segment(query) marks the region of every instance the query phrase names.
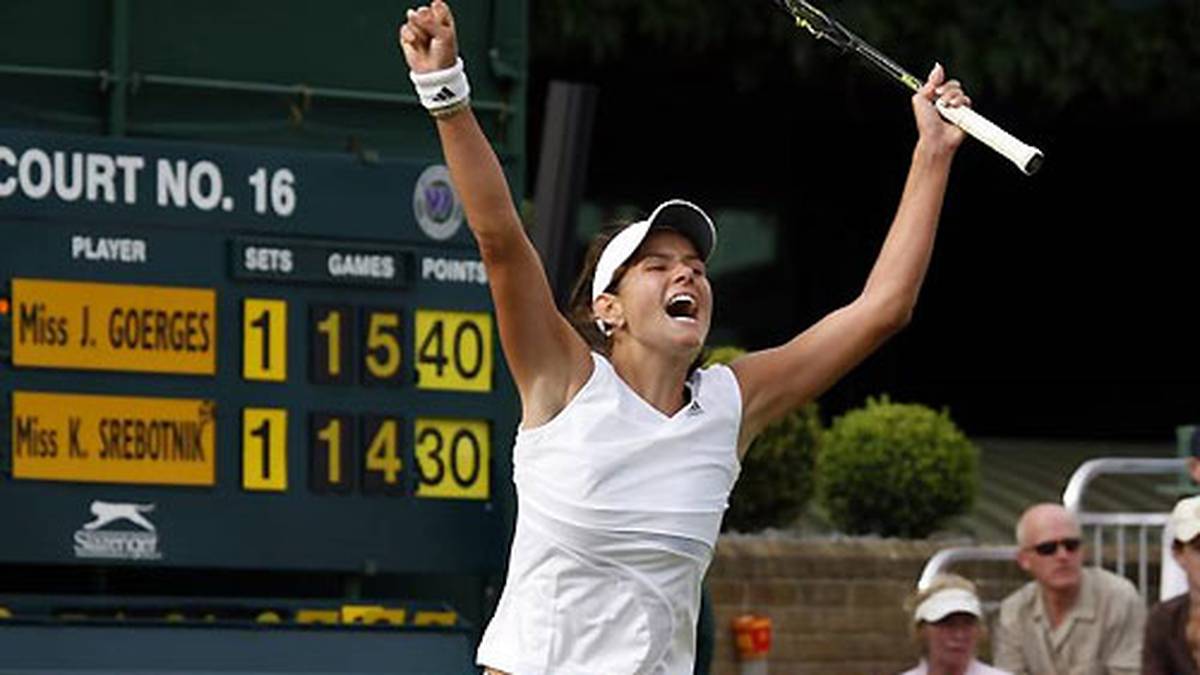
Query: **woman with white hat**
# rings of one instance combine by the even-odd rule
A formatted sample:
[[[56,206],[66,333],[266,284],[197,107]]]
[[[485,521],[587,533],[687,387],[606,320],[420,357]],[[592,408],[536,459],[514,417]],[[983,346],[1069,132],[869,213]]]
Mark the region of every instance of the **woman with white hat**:
[[[936,67],[911,102],[919,134],[900,205],[880,254],[860,296],[780,347],[748,354],[729,366],[695,369],[711,322],[712,291],[704,268],[717,239],[712,221],[698,206],[682,200],[664,201],[644,220],[604,232],[594,243],[575,295],[574,324],[558,313],[540,260],[521,223],[500,165],[469,106],[469,87],[457,49],[454,19],[444,1],[410,11],[399,37],[419,97],[435,119],[445,158],[485,266],[495,307],[501,345],[520,397],[523,416],[512,455],[519,508],[505,587],[476,658],[492,672],[623,675],[692,673],[702,577],[711,559],[722,516],[744,452],[765,426],[818,396],[908,322],[929,263],[952,159],[964,136],[960,130],[942,120],[933,104],[969,105],[961,87]],[[704,157],[703,144],[698,142],[695,161]]]
[[[911,628],[921,655],[920,664],[902,675],[1008,675],[1006,671],[999,670],[976,660],[976,646],[984,632],[982,608],[974,584],[965,578],[951,574],[940,574],[934,578],[928,587],[915,593],[905,605],[912,617]]]
[[[1200,496],[1181,499],[1174,508],[1169,520],[1169,529],[1173,532],[1172,555],[1185,574],[1187,585],[1186,592],[1156,605],[1149,613],[1146,624],[1142,652],[1143,658],[1142,675],[1194,675],[1199,672],[1200,656]]]

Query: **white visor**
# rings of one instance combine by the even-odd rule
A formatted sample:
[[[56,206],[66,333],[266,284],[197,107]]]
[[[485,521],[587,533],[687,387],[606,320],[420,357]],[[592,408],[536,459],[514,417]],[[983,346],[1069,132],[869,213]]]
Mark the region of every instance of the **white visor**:
[[[684,200],[674,199],[661,203],[647,219],[633,223],[622,230],[609,241],[600,256],[595,269],[592,286],[592,301],[604,293],[611,283],[616,270],[634,254],[652,227],[668,227],[688,238],[696,248],[701,258],[707,262],[716,244],[716,230],[710,218],[696,205]]]
[[[948,588],[935,593],[923,601],[916,609],[914,613],[914,621],[918,622],[935,623],[954,613],[966,613],[982,618],[982,611],[979,599],[972,593],[962,588]]]

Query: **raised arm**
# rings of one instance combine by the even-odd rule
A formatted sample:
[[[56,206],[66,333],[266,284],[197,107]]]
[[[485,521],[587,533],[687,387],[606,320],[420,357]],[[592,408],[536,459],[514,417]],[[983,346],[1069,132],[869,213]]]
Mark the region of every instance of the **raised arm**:
[[[970,104],[957,81],[943,83],[944,74],[940,64],[933,69],[925,85],[911,98],[919,135],[900,203],[880,253],[860,295],[849,304],[833,312],[782,346],[745,355],[732,365],[742,388],[744,401],[740,449],[742,453],[765,426],[822,393],[909,322],[931,255],[953,155],[963,138],[963,132],[940,118],[933,103],[940,97],[952,106]]]
[[[500,163],[468,105],[434,113],[444,155],[456,190],[462,200],[468,224],[477,242],[486,269],[497,316],[501,344],[522,400],[524,426],[535,426],[551,418],[559,411],[590,374],[591,362],[587,346],[556,308],[540,258],[523,229]],[[454,18],[447,3],[435,0],[430,5],[407,11],[407,22],[400,27],[399,40],[412,73],[426,75],[454,67],[458,58]]]

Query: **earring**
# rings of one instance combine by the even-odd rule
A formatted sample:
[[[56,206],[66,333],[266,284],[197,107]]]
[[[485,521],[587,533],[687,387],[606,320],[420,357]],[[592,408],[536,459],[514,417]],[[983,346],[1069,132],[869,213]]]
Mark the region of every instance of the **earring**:
[[[595,321],[598,328],[601,333],[606,337],[611,337],[614,330],[612,326],[608,324],[602,319],[596,319]]]

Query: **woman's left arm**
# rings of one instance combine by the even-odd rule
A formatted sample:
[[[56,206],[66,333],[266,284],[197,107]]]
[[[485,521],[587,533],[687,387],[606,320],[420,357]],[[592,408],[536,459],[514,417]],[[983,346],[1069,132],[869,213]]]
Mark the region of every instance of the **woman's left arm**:
[[[879,255],[860,295],[852,302],[828,315],[784,345],[747,354],[731,364],[742,390],[744,404],[738,452],[743,454],[751,441],[767,425],[821,394],[909,322],[930,260],[952,159],[964,136],[963,131],[941,119],[933,103],[940,98],[950,106],[970,104],[957,81],[944,82],[943,69],[938,64],[912,100],[919,135],[899,206]]]

